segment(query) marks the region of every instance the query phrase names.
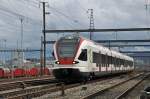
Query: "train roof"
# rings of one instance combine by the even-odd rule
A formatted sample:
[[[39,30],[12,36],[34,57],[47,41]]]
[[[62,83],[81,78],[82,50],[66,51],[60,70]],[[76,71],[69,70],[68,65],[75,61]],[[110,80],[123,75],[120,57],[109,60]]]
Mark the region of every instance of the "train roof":
[[[73,35],[68,35],[64,37],[59,38],[62,39],[77,39],[81,38],[89,42],[91,42],[100,48],[102,54],[107,54],[108,56],[112,56],[117,58],[124,59],[129,61],[133,61],[133,58],[124,54],[121,53],[108,48],[103,46],[104,45],[102,45],[98,43],[88,39],[84,37],[80,36],[77,34]]]
[[[102,49],[102,54],[107,54],[108,56],[112,56],[117,58],[124,59],[129,61],[133,61],[133,58],[122,53],[115,51],[104,46],[98,43],[88,39],[81,36],[79,36],[85,40],[90,41],[88,42],[93,42],[95,45],[100,46],[101,51]]]

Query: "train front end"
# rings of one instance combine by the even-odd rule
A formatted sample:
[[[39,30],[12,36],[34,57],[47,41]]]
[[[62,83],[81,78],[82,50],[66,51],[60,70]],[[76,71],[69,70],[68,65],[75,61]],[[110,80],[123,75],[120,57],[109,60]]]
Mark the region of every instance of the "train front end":
[[[67,37],[63,37],[58,40],[54,45],[54,55],[56,60],[55,63],[53,70],[53,75],[57,78],[55,79],[64,80],[72,80],[81,78],[81,76],[79,68],[75,67],[79,64],[79,62],[75,60],[76,55],[78,51],[81,41],[81,38],[78,36],[65,36]]]

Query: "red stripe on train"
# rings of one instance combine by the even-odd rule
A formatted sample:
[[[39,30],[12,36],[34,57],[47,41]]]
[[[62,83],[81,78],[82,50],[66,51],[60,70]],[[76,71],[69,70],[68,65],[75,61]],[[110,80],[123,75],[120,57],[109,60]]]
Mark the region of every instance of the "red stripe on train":
[[[73,64],[74,59],[72,58],[63,58],[59,59],[60,64],[59,62],[59,64],[64,65],[68,65]]]

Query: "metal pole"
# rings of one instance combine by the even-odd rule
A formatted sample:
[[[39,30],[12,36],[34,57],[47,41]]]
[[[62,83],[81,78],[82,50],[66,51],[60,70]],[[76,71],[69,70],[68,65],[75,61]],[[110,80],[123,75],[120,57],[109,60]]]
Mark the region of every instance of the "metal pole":
[[[45,3],[47,2],[42,2],[43,6],[43,30],[44,44],[44,59],[43,57],[44,61],[44,64],[43,65],[45,70],[46,62],[46,35],[45,31],[46,27],[46,23],[45,20],[46,22],[45,11]]]
[[[20,19],[21,23],[21,50],[23,47],[23,19],[22,18]]]
[[[91,10],[90,23],[90,29],[92,29],[92,26],[91,21],[92,23],[91,19],[93,11],[94,10],[90,9]],[[90,40],[92,40],[92,32],[90,32]]]
[[[19,62],[19,64],[23,69],[23,64],[24,58],[22,57],[24,57],[23,53],[22,49],[23,51],[23,18],[20,18],[21,24],[21,52],[22,50],[21,55],[21,65]]]
[[[13,52],[11,52],[11,77],[13,80],[14,76],[14,72],[13,74],[14,69],[13,62],[13,54],[12,56]]]
[[[3,52],[1,52],[0,60],[0,64],[4,65],[3,64]],[[0,40],[0,49],[3,49],[3,43],[2,42],[4,41]]]
[[[41,35],[41,46],[40,57],[40,61],[41,59],[40,64],[41,68],[40,69],[41,75],[43,75],[43,37]]]
[[[3,66],[6,66],[6,54],[8,53],[4,52],[5,57],[4,55],[4,61],[5,65]],[[6,51],[6,41],[8,40],[4,39],[5,45],[4,49],[5,48]]]

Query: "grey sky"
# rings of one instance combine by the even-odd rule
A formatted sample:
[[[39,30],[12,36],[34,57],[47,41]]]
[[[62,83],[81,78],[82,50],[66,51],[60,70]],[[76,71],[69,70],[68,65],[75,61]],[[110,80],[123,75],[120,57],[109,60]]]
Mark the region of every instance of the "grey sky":
[[[89,22],[88,15],[86,11],[89,9],[93,8],[94,10],[95,28],[116,28],[137,27],[145,27],[149,24],[149,20],[146,16],[145,5],[145,0],[46,0],[49,1],[49,6],[47,9],[51,14],[47,16],[47,29],[72,29],[89,28]],[[43,34],[41,33],[42,27],[42,8],[39,8],[39,0],[0,0],[0,39],[7,39],[8,46],[13,48],[17,46],[17,41],[20,41],[21,34],[20,33],[20,18],[24,19],[23,24],[24,22],[24,39],[23,41],[25,49],[26,47],[35,48],[39,48],[40,46],[40,36]],[[118,34],[119,39],[148,39],[150,38],[150,34],[146,32],[140,33],[133,32],[133,33],[125,32],[127,33],[122,34]],[[95,39],[114,39],[114,33],[103,33],[99,34],[97,32],[94,36]],[[57,38],[57,35],[52,35],[52,34],[47,37],[50,40],[54,39],[53,40]],[[150,10],[148,10],[147,16],[149,17],[150,13],[149,15]],[[139,50],[141,48],[135,48]]]

